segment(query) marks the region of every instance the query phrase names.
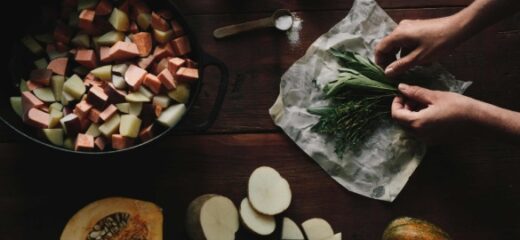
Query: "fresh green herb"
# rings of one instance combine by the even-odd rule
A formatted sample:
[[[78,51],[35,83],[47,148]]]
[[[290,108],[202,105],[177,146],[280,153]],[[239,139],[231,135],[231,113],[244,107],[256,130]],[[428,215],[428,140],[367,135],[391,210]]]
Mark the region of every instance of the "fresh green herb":
[[[390,113],[389,111],[392,99],[398,92],[395,84],[386,77],[383,70],[369,59],[365,58],[354,52],[342,51],[331,49],[329,51],[333,56],[337,57],[342,68],[338,69],[339,73],[337,79],[327,84],[323,89],[326,98],[330,99],[329,106],[321,108],[308,109],[309,112],[320,117],[319,122],[311,128],[313,131],[330,136],[335,143],[335,150],[338,156],[342,156],[347,149],[349,149],[355,152],[359,150],[362,144],[373,134],[375,130],[381,123],[390,119]]]

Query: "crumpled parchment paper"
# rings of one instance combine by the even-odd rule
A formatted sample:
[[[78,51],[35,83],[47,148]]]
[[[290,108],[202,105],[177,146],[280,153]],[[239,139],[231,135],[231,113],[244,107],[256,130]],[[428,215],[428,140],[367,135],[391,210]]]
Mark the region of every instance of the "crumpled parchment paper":
[[[329,175],[348,190],[370,198],[392,202],[403,188],[407,181],[418,165],[425,154],[426,149],[425,145],[415,139],[394,123],[387,123],[379,127],[357,154],[347,151],[343,157],[339,158],[334,151],[334,142],[326,136],[312,132],[311,127],[318,121],[318,117],[307,112],[307,108],[327,105],[327,101],[323,99],[321,87],[336,78],[338,65],[335,58],[326,52],[331,47],[353,51],[373,59],[375,45],[396,27],[396,23],[372,0],[356,0],[348,15],[341,21],[320,37],[310,46],[305,55],[293,64],[282,77],[280,87],[280,94],[276,101],[269,111],[276,125],[282,128],[289,137],[304,151],[322,167]],[[435,64],[431,66],[417,69],[422,75],[434,79],[429,88],[447,90],[462,93],[471,83],[457,80],[439,65]]]

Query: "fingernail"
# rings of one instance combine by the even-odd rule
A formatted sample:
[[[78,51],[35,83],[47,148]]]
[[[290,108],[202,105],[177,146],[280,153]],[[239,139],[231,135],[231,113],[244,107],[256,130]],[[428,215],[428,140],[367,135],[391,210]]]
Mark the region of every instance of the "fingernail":
[[[402,91],[405,91],[409,86],[407,84],[401,83],[398,85],[398,89]]]
[[[392,74],[394,70],[393,67],[390,66],[386,68],[384,72],[387,76],[388,75]]]

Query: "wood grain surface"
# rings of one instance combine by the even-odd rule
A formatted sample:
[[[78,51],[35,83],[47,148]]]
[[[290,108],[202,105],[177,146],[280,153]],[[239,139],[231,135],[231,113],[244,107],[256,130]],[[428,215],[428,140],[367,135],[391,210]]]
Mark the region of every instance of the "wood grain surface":
[[[429,148],[427,155],[395,202],[389,203],[369,199],[347,191],[331,178],[272,123],[267,111],[278,94],[280,77],[291,64],[303,55],[310,44],[346,15],[353,1],[330,1],[298,0],[278,1],[200,0],[196,1],[178,0],[177,3],[206,52],[224,61],[230,72],[230,84],[223,106],[213,127],[205,133],[166,137],[157,143],[128,153],[98,157],[89,157],[58,153],[29,142],[4,125],[0,125],[0,237],[7,240],[36,239],[57,239],[66,221],[80,208],[92,201],[109,196],[127,196],[155,202],[163,208],[165,217],[165,239],[187,239],[184,228],[185,211],[190,201],[202,193],[217,193],[229,196],[237,205],[245,195],[248,176],[258,166],[267,165],[276,168],[289,182],[293,191],[293,204],[285,214],[300,223],[311,217],[326,218],[337,232],[343,232],[343,239],[363,240],[380,239],[383,229],[391,219],[404,215],[426,219],[441,226],[456,239],[520,239],[520,188],[519,173],[520,149],[516,143],[491,137],[478,137],[480,132],[474,132],[472,140],[441,145]],[[441,63],[460,80],[474,81],[467,95],[514,110],[520,111],[520,16],[514,16],[484,31],[441,59]],[[300,44],[290,45],[284,33],[269,29],[249,33],[223,40],[215,40],[210,33],[217,27],[267,16],[278,7],[292,9],[303,21]],[[454,13],[472,1],[466,0],[429,0],[404,1],[380,0],[379,2],[395,20],[439,17]],[[210,68],[207,72],[206,84],[196,106],[188,118],[192,121],[201,121],[206,117],[216,93],[218,71]],[[278,239],[274,236],[260,238],[241,230],[236,239]]]

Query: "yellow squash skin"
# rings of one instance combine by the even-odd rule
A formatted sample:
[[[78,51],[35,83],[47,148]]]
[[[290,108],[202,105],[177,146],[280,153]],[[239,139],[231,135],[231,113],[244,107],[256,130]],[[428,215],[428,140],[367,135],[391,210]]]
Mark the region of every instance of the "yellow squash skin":
[[[449,240],[451,239],[448,234],[438,227],[428,222],[423,220],[406,217],[401,217],[393,221],[388,225],[383,234],[382,240]]]

